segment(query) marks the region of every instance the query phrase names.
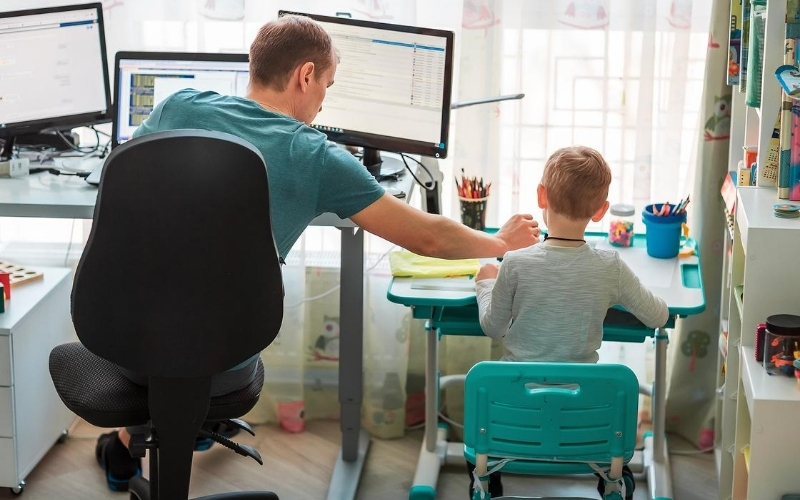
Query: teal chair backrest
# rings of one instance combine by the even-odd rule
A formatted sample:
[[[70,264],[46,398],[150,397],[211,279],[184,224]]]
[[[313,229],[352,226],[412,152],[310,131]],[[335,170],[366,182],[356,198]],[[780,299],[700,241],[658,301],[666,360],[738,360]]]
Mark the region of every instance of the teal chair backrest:
[[[638,398],[638,380],[627,366],[598,364],[518,362],[486,362],[477,363],[467,374],[465,385],[464,434],[465,458],[475,464],[475,454],[487,454],[490,459],[515,458],[503,467],[503,471],[527,474],[566,474],[594,472],[588,462],[607,469],[612,457],[622,457],[625,464],[632,458],[636,441]]]

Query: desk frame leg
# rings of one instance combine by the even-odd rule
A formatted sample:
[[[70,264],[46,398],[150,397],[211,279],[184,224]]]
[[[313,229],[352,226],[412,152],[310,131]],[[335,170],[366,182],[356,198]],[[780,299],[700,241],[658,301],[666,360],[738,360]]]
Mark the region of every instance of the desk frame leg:
[[[334,467],[327,500],[346,500],[355,498],[360,478],[370,443],[370,436],[361,429],[361,412],[363,397],[363,388],[364,258],[363,252],[364,232],[358,228],[346,228],[341,228],[340,315],[340,328],[343,333],[340,340],[339,379],[338,397],[341,409],[340,426],[342,437],[341,452]]]
[[[655,379],[652,393],[653,415],[653,433],[645,436],[644,443],[644,466],[647,472],[647,479],[650,497],[652,499],[663,500],[672,499],[671,473],[665,431],[666,409],[666,378],[667,348],[669,340],[667,330],[663,328],[658,328],[655,335],[656,356],[655,367]]]
[[[426,326],[426,356],[425,379],[425,420],[424,437],[422,442],[416,470],[409,494],[409,500],[433,500],[436,495],[436,489],[440,469],[444,462],[444,456],[439,451],[442,445],[446,448],[447,444],[447,428],[438,426],[439,388],[438,353],[439,333],[437,329],[430,327],[432,320]]]

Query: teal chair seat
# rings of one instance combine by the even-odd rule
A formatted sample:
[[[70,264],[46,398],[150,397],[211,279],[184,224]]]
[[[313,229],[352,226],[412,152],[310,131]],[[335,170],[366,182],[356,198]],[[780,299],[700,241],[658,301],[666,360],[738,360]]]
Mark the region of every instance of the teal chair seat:
[[[508,459],[501,471],[519,474],[552,475],[591,473],[600,470],[615,480],[607,481],[605,499],[620,499],[621,467],[632,459],[635,449],[639,387],[637,377],[628,367],[621,365],[563,363],[496,362],[489,361],[476,364],[468,373],[465,381],[464,454],[467,461],[476,465],[476,474],[483,477],[500,461]],[[472,498],[490,498],[487,492],[483,497],[477,487]],[[488,491],[485,482],[482,490]]]

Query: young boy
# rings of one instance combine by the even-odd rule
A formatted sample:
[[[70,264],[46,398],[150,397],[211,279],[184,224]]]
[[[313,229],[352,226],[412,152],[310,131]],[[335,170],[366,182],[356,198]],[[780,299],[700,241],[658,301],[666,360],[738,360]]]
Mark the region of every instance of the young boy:
[[[475,276],[481,328],[488,337],[502,338],[504,349],[503,361],[575,362],[596,363],[603,334],[603,321],[609,307],[619,304],[650,328],[663,327],[669,316],[665,302],[648,291],[615,251],[593,248],[585,243],[584,234],[589,221],[599,222],[609,207],[607,199],[611,176],[610,169],[600,153],[588,147],[570,147],[558,150],[548,159],[537,191],[539,207],[543,209],[543,219],[547,227],[547,235],[542,243],[505,254],[501,267],[485,264]],[[634,486],[631,470],[626,465],[622,474],[626,481],[626,500],[632,499]],[[502,495],[499,472],[490,477],[489,491],[493,497]],[[600,479],[598,489],[603,495],[605,483]]]

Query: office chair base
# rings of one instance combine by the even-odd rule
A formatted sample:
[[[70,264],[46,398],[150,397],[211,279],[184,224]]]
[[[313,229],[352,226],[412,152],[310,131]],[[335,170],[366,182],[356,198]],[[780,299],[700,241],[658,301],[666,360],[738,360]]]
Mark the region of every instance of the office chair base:
[[[193,500],[279,500],[279,498],[274,492],[234,492],[221,494],[217,494],[200,497]],[[137,476],[130,481],[130,500],[150,500],[150,482],[141,476]]]

